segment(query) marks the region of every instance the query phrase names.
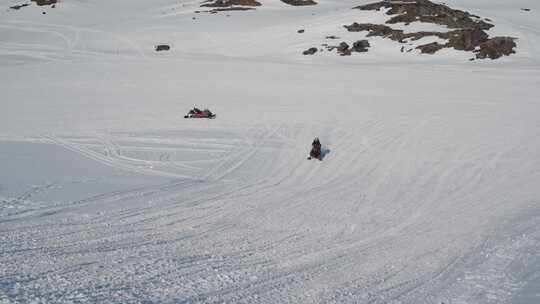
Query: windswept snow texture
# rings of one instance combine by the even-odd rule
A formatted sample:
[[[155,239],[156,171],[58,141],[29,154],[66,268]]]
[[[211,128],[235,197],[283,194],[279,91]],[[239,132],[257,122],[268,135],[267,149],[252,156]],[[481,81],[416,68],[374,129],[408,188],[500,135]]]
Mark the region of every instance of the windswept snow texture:
[[[0,303],[433,303],[474,304],[495,303],[540,304],[540,2],[536,0],[447,0],[448,5],[492,20],[495,25],[489,35],[506,35],[518,38],[517,54],[494,61],[467,61],[471,54],[445,49],[437,57],[415,53],[401,53],[392,41],[370,37],[371,51],[345,58],[326,52],[313,57],[300,54],[332,34],[347,42],[365,39],[365,33],[348,33],[343,25],[366,20],[368,13],[350,9],[369,1],[321,0],[317,6],[293,7],[278,1],[267,1],[255,11],[235,11],[219,14],[195,14],[201,1],[155,0],[63,0],[54,7],[30,5],[19,10],[8,9],[26,1],[4,0],[0,20]],[[209,108],[218,115],[216,120],[187,120],[182,117],[193,106]],[[327,154],[323,161],[306,161],[314,137],[319,137]],[[169,52],[154,52],[158,43],[172,46]]]

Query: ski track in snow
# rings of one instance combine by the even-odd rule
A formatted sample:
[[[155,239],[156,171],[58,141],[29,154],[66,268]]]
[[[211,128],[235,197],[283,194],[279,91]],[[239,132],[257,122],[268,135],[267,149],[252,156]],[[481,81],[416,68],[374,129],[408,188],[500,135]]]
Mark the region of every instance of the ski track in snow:
[[[342,160],[330,154],[324,162],[297,162],[293,156],[303,156],[302,148],[286,144],[299,141],[286,126],[256,126],[238,137],[240,148],[212,138],[213,130],[189,138],[185,133],[177,135],[109,134],[92,138],[49,136],[43,140],[118,170],[175,179],[163,184],[100,194],[76,201],[42,206],[23,213],[7,214],[0,223],[3,228],[3,261],[7,272],[18,275],[15,283],[11,276],[2,278],[5,294],[15,300],[34,295],[46,301],[116,301],[138,301],[143,297],[159,302],[267,302],[271,301],[388,303],[393,301],[424,302],[456,298],[459,293],[449,293],[450,287],[467,281],[476,282],[478,275],[469,273],[470,268],[483,263],[501,264],[503,269],[514,259],[490,261],[488,253],[498,254],[480,225],[470,224],[483,233],[455,236],[469,240],[465,246],[457,245],[464,240],[433,239],[430,245],[415,249],[414,243],[435,233],[436,221],[448,226],[453,223],[438,216],[438,204],[417,204],[416,208],[403,206],[389,214],[385,207],[370,205],[368,193],[358,192],[358,180],[349,180],[337,173],[322,176],[316,173],[333,160],[333,169],[343,171],[370,158],[369,151],[395,151],[396,155],[422,138],[423,130],[434,127],[425,119],[406,132],[400,131],[386,139],[383,135],[384,126],[377,122],[365,123],[362,132],[369,142],[364,151],[354,153],[356,139],[353,134],[338,130],[333,131],[345,136],[331,147],[343,151]],[[455,189],[448,199],[457,203],[484,192],[480,170],[490,170],[511,148],[476,165],[462,189]],[[194,147],[200,151],[220,151],[207,160],[180,161],[184,166],[175,166],[174,153]],[[387,172],[371,179],[376,188],[392,179],[388,171],[399,170],[400,161],[382,162],[370,171]],[[160,162],[123,156],[142,146],[149,157],[154,153],[160,153]],[[328,199],[345,203],[325,212],[307,213],[306,206],[320,210]],[[357,224],[373,229],[356,233],[354,227],[346,225],[359,219],[376,222]],[[22,201],[31,199],[33,193],[46,191],[50,185],[30,190],[15,200]],[[433,201],[448,183],[443,180],[434,184]],[[292,162],[269,167],[282,153]],[[496,285],[489,292],[507,288],[510,293],[517,284],[509,282],[507,287]],[[58,283],[65,280],[73,294],[66,294]],[[534,229],[508,238],[532,237]],[[331,220],[333,211],[338,216],[351,216],[340,221]],[[243,180],[242,170],[253,173],[249,180]],[[372,209],[365,218],[358,208]],[[365,201],[356,206],[346,203],[351,200]],[[452,174],[451,169],[440,177],[447,180]],[[304,138],[310,127],[295,135]],[[529,223],[538,224],[539,217],[531,217]],[[187,168],[193,176],[178,174]],[[107,283],[97,282],[94,278],[103,278]],[[497,301],[506,295],[500,290]],[[17,260],[26,260],[24,264],[12,263]],[[317,227],[317,221],[329,227]],[[151,164],[153,169],[141,168]],[[392,259],[383,258],[391,253]],[[270,159],[261,162],[259,157]],[[289,226],[282,226],[283,219]],[[489,274],[481,276],[485,281]],[[272,150],[282,147],[277,153]]]
[[[272,0],[253,12],[193,16],[197,1],[130,2],[90,3],[63,1],[44,18],[35,6],[0,13],[0,72],[5,109],[0,116],[0,303],[502,303],[537,304],[539,288],[533,286],[540,276],[540,156],[537,89],[540,84],[537,54],[540,30],[531,14],[521,18],[506,10],[503,1],[475,1],[480,15],[501,14],[494,22],[520,38],[518,54],[495,63],[459,62],[468,56],[455,51],[436,57],[415,57],[400,54],[396,45],[377,40],[364,61],[354,56],[346,59],[327,53],[314,58],[299,55],[304,48],[325,42],[324,36],[335,34],[348,41],[364,36],[343,31],[342,25],[359,20],[349,8],[359,1],[321,1],[320,7],[292,8]],[[198,101],[217,110],[217,120],[183,120],[180,113]],[[318,135],[328,152],[323,161],[305,161],[311,140]],[[170,53],[154,54],[153,45],[173,41]],[[520,5],[533,8],[532,14],[540,11],[536,2],[523,0]],[[448,2],[466,8],[466,0]]]

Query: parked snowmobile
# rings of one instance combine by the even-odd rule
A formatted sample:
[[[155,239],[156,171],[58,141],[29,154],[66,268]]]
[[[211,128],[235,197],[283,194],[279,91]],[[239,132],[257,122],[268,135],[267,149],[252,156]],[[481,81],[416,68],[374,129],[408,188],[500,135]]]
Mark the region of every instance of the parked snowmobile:
[[[199,109],[195,107],[189,111],[187,115],[184,116],[184,118],[203,118],[214,119],[216,116],[216,114],[213,114],[210,110],[206,109],[202,111]]]
[[[313,142],[312,143],[312,148],[310,152],[310,157],[309,155],[308,160],[315,158],[322,161],[322,157],[321,144],[318,138],[315,138]]]

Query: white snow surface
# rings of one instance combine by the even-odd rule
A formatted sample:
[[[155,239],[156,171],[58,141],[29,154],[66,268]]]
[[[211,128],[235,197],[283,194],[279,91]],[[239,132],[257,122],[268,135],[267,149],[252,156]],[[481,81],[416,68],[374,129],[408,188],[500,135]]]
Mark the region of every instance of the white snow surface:
[[[254,11],[195,14],[199,1],[157,0],[63,0],[54,7],[33,5],[15,11],[7,8],[26,1],[2,0],[0,22],[0,303],[13,303],[501,303],[540,304],[540,50],[540,3],[536,0],[447,0],[448,5],[491,19],[496,25],[489,34],[518,37],[517,54],[497,60],[467,61],[473,54],[446,49],[434,56],[400,52],[400,43],[372,37],[370,52],[341,58],[332,51],[304,57],[302,51],[313,46],[365,39],[365,33],[348,33],[342,25],[369,20],[383,22],[385,15],[349,9],[370,1],[320,0],[318,6],[292,7],[275,0],[261,0],[263,6]],[[216,120],[187,120],[182,117],[192,106],[208,107],[218,115]],[[318,135],[327,153],[323,161],[306,161],[312,139]],[[171,44],[170,52],[154,52],[155,44]],[[340,40],[326,40],[328,35],[337,35]]]

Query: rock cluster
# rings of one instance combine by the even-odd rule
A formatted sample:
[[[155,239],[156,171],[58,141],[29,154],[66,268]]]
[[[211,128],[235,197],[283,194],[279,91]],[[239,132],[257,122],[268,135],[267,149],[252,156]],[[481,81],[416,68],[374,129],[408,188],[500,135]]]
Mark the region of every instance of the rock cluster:
[[[402,23],[408,24],[414,22],[419,22],[432,23],[444,25],[450,28],[472,28],[477,27],[483,30],[488,30],[494,26],[483,21],[477,16],[460,10],[452,9],[445,5],[441,4],[436,4],[427,0],[403,0],[401,1],[382,1],[370,4],[355,7],[354,9],[367,10],[375,10],[379,11],[383,8],[389,9],[387,15],[394,16],[385,22],[389,24]]]
[[[438,24],[453,29],[447,32],[431,32],[423,31],[406,33],[402,30],[395,29],[383,24],[355,23],[343,26],[350,32],[368,32],[368,36],[379,36],[403,43],[409,39],[413,41],[426,37],[435,37],[448,41],[443,44],[436,42],[421,45],[417,47],[422,53],[433,54],[444,48],[452,48],[458,50],[476,52],[476,58],[481,59],[488,58],[495,59],[515,53],[515,39],[510,37],[498,37],[490,38],[486,31],[494,26],[482,20],[478,17],[467,12],[452,9],[444,5],[433,3],[427,0],[405,0],[403,1],[383,1],[356,7],[353,9],[368,10],[375,10],[388,9],[387,15],[394,16],[385,22],[389,24],[400,23],[422,22]]]
[[[349,56],[354,52],[362,53],[367,52],[370,47],[370,44],[368,40],[359,40],[353,43],[352,47],[347,43],[343,41],[338,45],[333,45],[323,44],[323,45],[328,51],[332,51],[335,49],[339,55],[344,56]]]

